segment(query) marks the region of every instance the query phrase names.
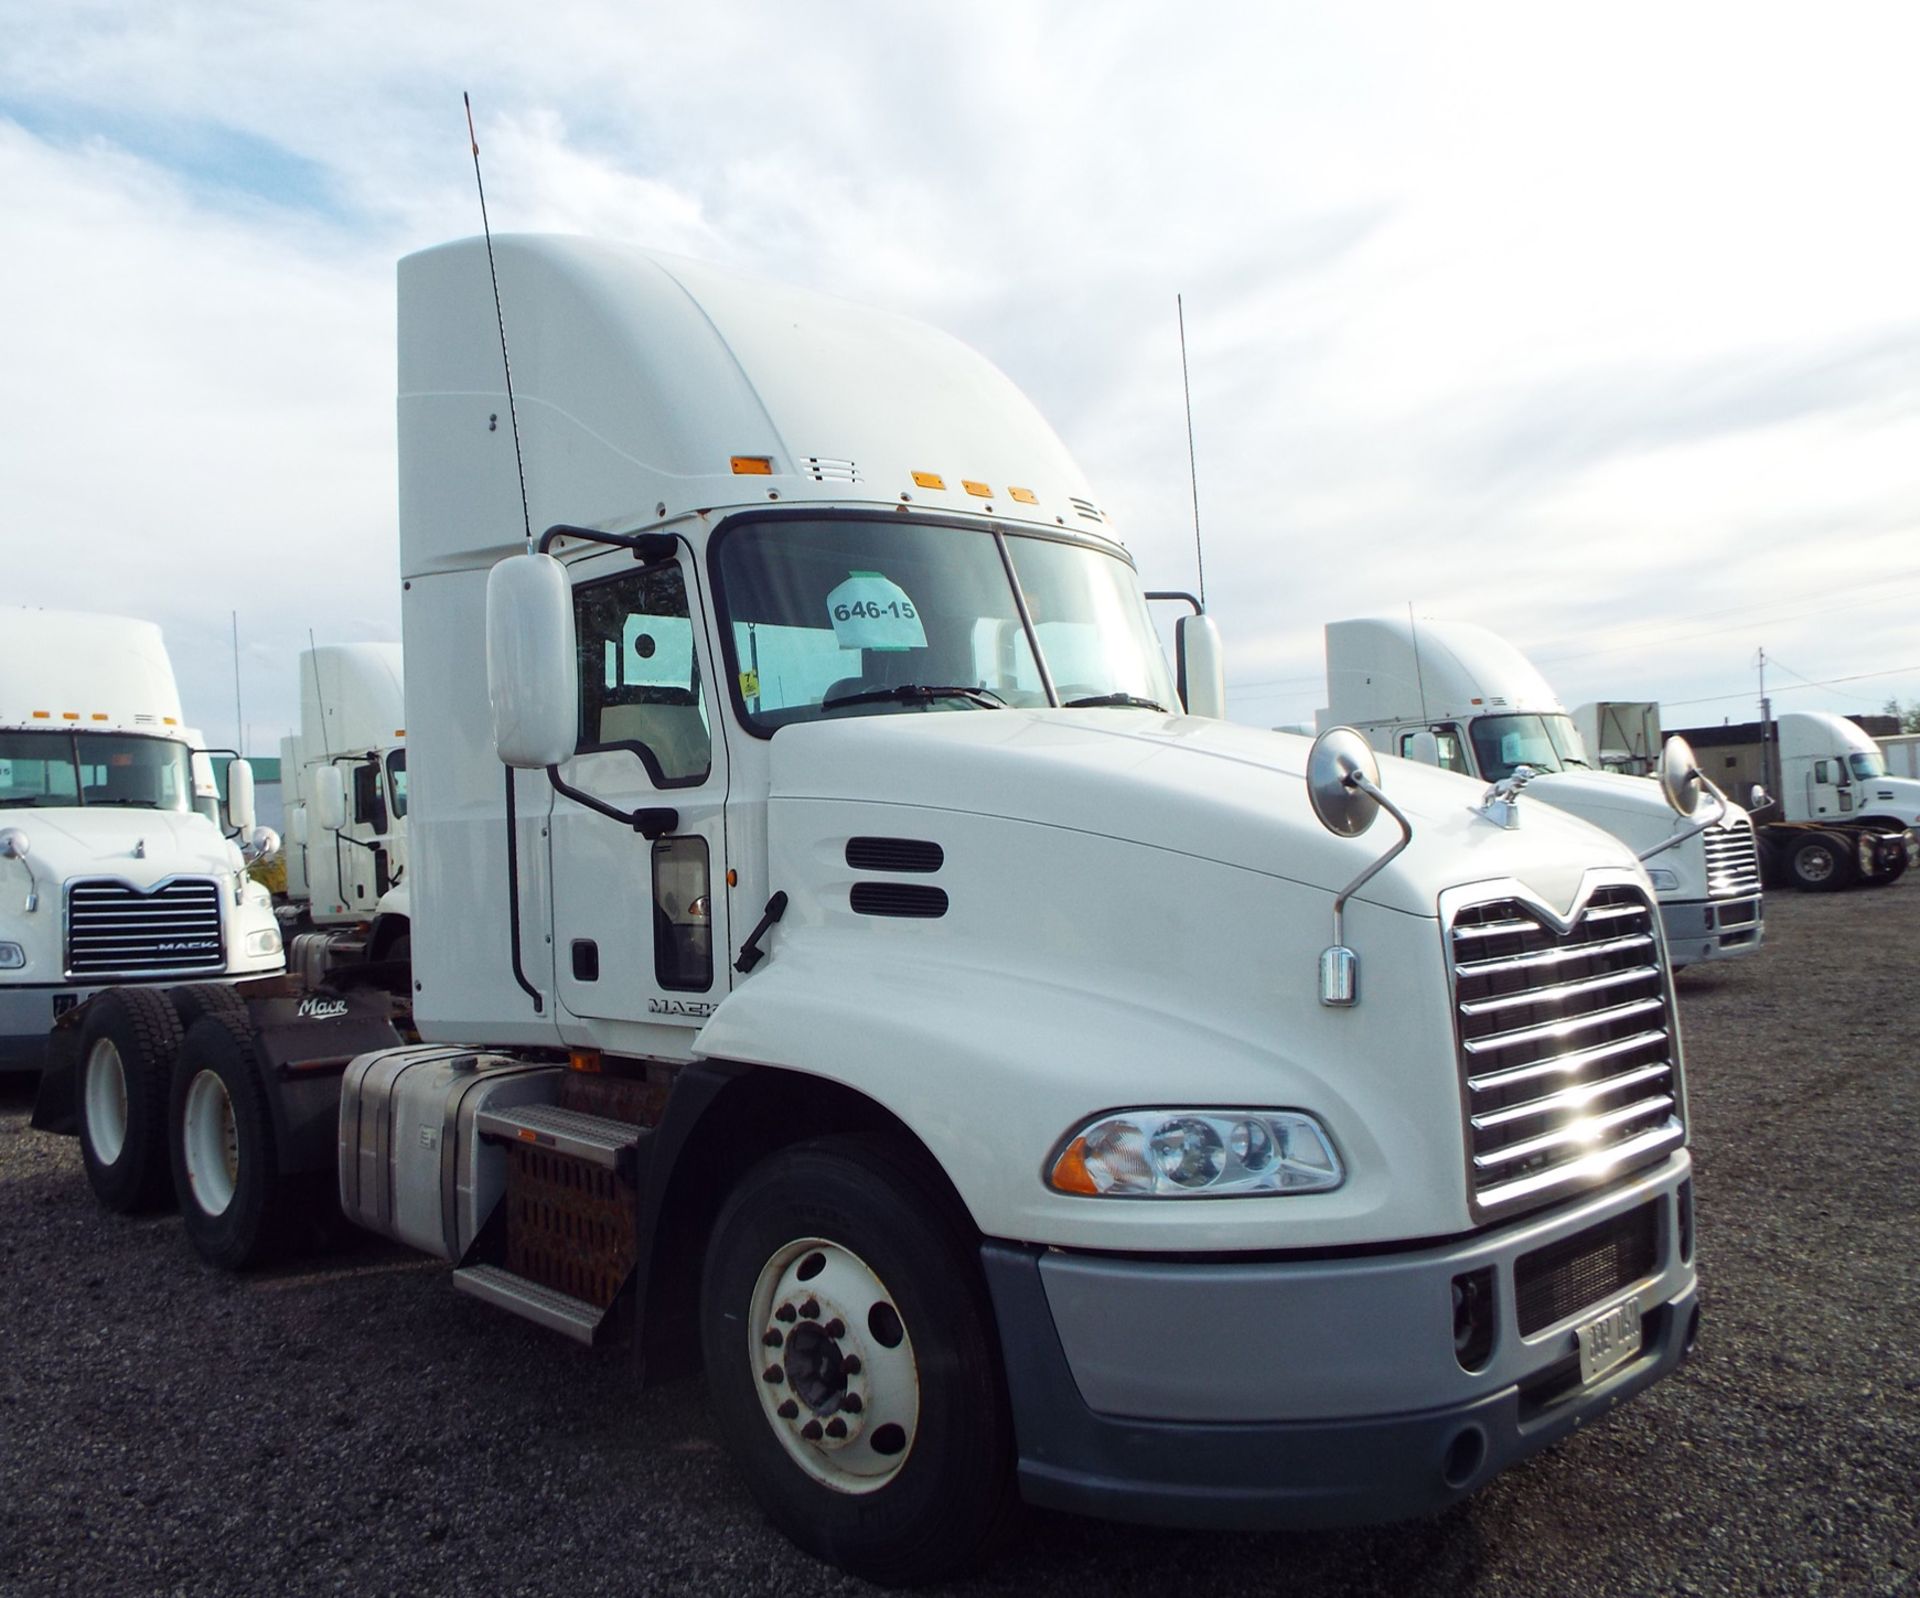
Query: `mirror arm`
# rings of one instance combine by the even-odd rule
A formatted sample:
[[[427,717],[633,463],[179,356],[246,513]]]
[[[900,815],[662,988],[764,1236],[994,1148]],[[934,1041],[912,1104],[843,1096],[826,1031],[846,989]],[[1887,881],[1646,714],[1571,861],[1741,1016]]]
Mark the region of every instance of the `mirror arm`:
[[[1395,845],[1374,861],[1337,895],[1333,907],[1333,940],[1336,945],[1343,945],[1343,914],[1346,903],[1363,886],[1407,848],[1411,841],[1413,830],[1408,818],[1378,786],[1358,772],[1350,772],[1345,779],[1347,785],[1358,789],[1376,801],[1401,827],[1402,836]]]
[[[655,532],[628,535],[611,533],[565,524],[554,524],[542,534],[537,545],[537,553],[548,554],[552,543],[558,538],[567,537],[631,550],[637,560],[650,564],[671,559],[679,545],[688,542],[678,534]],[[693,547],[687,543],[690,554]]]
[[[1637,854],[1637,860],[1644,862],[1697,836],[1721,822],[1727,814],[1729,802],[1724,794],[1711,780],[1694,768],[1703,785],[1712,795],[1718,804],[1714,815],[1696,821],[1686,829]]]
[[[668,807],[647,807],[628,812],[569,785],[560,777],[558,766],[548,766],[546,771],[554,791],[591,810],[627,825],[647,839],[654,840],[677,829],[679,822],[678,810]]]
[[[1204,614],[1204,608],[1198,598],[1192,594],[1184,591],[1147,591],[1144,596],[1149,602],[1183,602],[1190,605],[1195,614]]]

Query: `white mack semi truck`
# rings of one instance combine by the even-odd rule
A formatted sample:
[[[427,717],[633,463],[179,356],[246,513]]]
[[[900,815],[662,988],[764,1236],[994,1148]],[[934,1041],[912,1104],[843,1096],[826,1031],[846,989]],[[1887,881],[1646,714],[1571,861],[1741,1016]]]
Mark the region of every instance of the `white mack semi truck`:
[[[1372,752],[1345,729],[1313,742],[1224,724],[1209,621],[1185,617],[1182,708],[1131,561],[1094,493],[1034,407],[980,355],[916,322],[634,248],[521,236],[494,241],[529,513],[525,520],[485,245],[475,238],[400,263],[400,517],[411,783],[412,970],[404,984],[337,970],[319,990],[280,978],[179,1032],[138,992],[100,1000],[59,1028],[68,1083],[47,1082],[36,1119],[88,1132],[70,1080],[108,1039],[168,1084],[166,1137],[187,1232],[206,1258],[241,1265],[272,1248],[312,1180],[332,1178],[352,1220],[447,1261],[454,1288],[585,1343],[627,1342],[656,1377],[703,1367],[726,1444],[770,1518],[812,1553],[887,1583],[930,1579],[983,1557],[1019,1500],[1138,1522],[1221,1527],[1367,1522],[1434,1511],[1674,1370],[1699,1327],[1681,1048],[1663,936],[1647,877],[1625,845],[1557,810]]]
[[[1329,703],[1318,715],[1318,726],[1353,725],[1380,751],[1419,759],[1489,783],[1524,782],[1528,795],[1621,837],[1643,859],[1659,900],[1669,956],[1676,967],[1753,953],[1764,937],[1762,886],[1753,830],[1743,808],[1718,794],[1714,819],[1675,816],[1654,782],[1596,769],[1569,713],[1537,669],[1505,639],[1475,624],[1401,616],[1336,621],[1324,627]]]
[[[288,901],[299,913],[289,963],[315,973],[327,963],[362,958],[385,959],[408,940],[407,841],[407,782],[401,645],[386,643],[323,644],[301,652],[298,665],[301,700],[300,732],[280,741],[288,810]]]
[[[1890,774],[1884,750],[1855,721],[1829,712],[1783,712],[1771,721],[1692,728],[1682,734],[1698,750],[1701,766],[1723,785],[1760,788],[1769,798],[1755,809],[1762,857],[1771,879],[1813,891],[1833,891],[1856,885],[1884,886],[1899,880],[1920,858],[1920,781]]]
[[[171,665],[156,625],[126,617],[47,610],[0,610],[0,1068],[38,1068],[54,1018],[108,984],[216,980],[282,969],[282,947],[267,892],[245,876],[246,862],[271,845],[270,835],[254,836],[250,769],[241,761],[230,812],[231,837],[196,806],[195,735],[185,728]],[[113,1083],[102,1074],[103,1108],[112,1109]]]

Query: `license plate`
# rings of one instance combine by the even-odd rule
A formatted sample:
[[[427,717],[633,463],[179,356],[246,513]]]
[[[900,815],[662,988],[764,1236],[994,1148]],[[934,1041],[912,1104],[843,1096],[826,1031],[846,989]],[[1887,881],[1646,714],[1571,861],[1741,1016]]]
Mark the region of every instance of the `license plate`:
[[[1639,1299],[1635,1295],[1576,1328],[1583,1385],[1590,1383],[1636,1354],[1642,1346],[1642,1325]]]

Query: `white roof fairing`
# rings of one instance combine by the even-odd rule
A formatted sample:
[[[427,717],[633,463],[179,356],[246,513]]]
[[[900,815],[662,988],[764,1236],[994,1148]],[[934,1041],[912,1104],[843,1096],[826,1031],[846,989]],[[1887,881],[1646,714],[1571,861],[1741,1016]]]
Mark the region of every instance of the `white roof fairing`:
[[[1465,721],[1479,715],[1509,713],[1565,714],[1565,707],[1541,674],[1519,650],[1498,635],[1476,624],[1397,617],[1347,619],[1325,625],[1325,642],[1329,700],[1322,725],[1350,722],[1358,726],[1415,721]]]
[[[835,503],[950,508],[1110,533],[1078,516],[1069,501],[1093,496],[1063,445],[1028,399],[989,361],[948,335],[899,315],[636,248],[573,238],[505,235],[493,241],[534,533],[558,522],[626,529],[694,511],[811,500]],[[405,575],[490,564],[524,537],[485,242],[470,238],[406,257],[399,265],[399,392],[402,564]],[[736,476],[728,463],[733,455],[770,457],[773,476]],[[809,460],[852,463],[857,482],[836,469],[817,479]],[[914,471],[940,474],[943,490],[915,485]],[[1014,484],[1034,492],[1037,504],[1019,504],[1007,494]],[[969,495],[964,478],[987,484],[991,496]]]

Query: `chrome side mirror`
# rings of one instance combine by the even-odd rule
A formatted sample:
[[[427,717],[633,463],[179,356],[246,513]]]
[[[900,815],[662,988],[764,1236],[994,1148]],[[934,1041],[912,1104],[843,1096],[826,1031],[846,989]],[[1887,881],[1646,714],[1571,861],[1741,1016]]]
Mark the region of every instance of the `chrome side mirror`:
[[[9,827],[0,830],[0,858],[24,860],[30,852],[30,842],[27,834],[19,828]]]
[[[1684,738],[1676,735],[1667,740],[1662,749],[1657,774],[1663,796],[1670,807],[1683,817],[1694,815],[1704,791],[1704,779],[1690,746]]]
[[[1327,1007],[1353,1007],[1358,999],[1358,954],[1344,943],[1344,909],[1351,896],[1409,845],[1413,833],[1409,820],[1380,789],[1378,759],[1362,734],[1342,725],[1318,735],[1309,753],[1306,776],[1309,801],[1319,822],[1336,836],[1357,837],[1369,829],[1382,808],[1401,826],[1402,837],[1336,896],[1333,907],[1333,943],[1321,953],[1319,964],[1319,1001]]]
[[[241,845],[242,856],[249,864],[273,859],[280,851],[281,841],[279,834],[273,829],[265,826],[254,826]]]

